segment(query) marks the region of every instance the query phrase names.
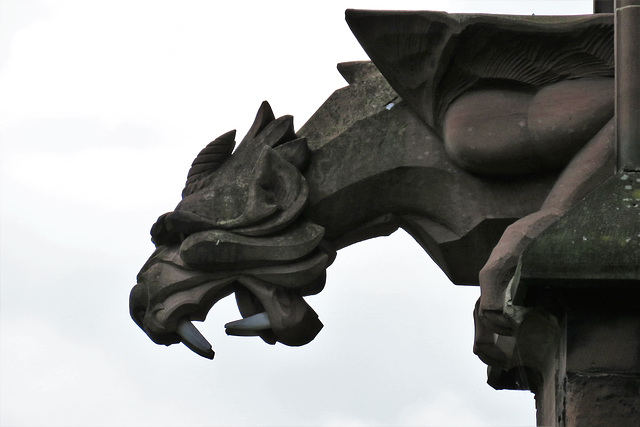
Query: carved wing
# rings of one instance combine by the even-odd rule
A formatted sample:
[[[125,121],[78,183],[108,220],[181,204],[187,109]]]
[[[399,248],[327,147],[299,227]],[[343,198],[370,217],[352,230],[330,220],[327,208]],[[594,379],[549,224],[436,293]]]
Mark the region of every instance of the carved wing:
[[[448,105],[464,92],[478,86],[497,85],[526,85],[535,88],[563,80],[591,77],[614,77],[613,44],[613,16],[609,14],[555,17],[484,15],[457,15],[440,12],[396,12],[347,10],[346,19],[352,31],[371,59],[396,91],[431,126],[440,133],[442,119]]]

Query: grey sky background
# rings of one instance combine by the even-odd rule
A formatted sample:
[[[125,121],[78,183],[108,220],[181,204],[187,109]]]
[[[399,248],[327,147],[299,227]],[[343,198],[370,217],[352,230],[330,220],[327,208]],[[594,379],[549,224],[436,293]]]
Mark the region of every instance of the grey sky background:
[[[472,354],[473,325],[472,310],[480,290],[453,286],[412,239],[402,232],[343,249],[329,270],[326,290],[308,300],[326,326],[313,342],[301,348],[270,346],[255,338],[226,337],[222,325],[239,317],[232,297],[217,304],[200,328],[217,352],[214,361],[205,360],[182,346],[161,347],[152,343],[128,316],[128,295],[138,271],[153,250],[148,231],[157,217],[177,205],[191,160],[210,140],[235,127],[241,140],[263,99],[270,102],[276,115],[293,114],[298,129],[334,90],[347,85],[335,69],[337,62],[367,59],[343,20],[345,8],[428,10],[529,14],[591,14],[592,0],[482,1],[367,1],[285,2],[0,0],[0,426],[286,426],[438,425],[445,426],[535,425],[533,394],[526,392],[498,392],[486,385],[486,366]]]

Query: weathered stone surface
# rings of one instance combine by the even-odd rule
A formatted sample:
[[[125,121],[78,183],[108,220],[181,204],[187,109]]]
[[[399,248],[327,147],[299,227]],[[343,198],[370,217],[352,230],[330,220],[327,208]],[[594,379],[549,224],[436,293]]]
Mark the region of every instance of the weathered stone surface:
[[[609,180],[572,209],[562,218],[538,237],[522,255],[520,281],[516,295],[516,302],[522,300],[517,296],[527,292],[523,289],[542,285],[552,279],[555,286],[604,286],[631,285],[640,286],[640,173],[622,172]]]
[[[297,133],[309,141],[311,149],[316,150],[347,130],[358,121],[379,113],[384,108],[390,108],[402,100],[370,61],[358,61],[338,64],[338,69],[350,86],[335,91],[303,126]]]
[[[579,425],[639,425],[640,417],[640,213],[638,209],[640,176],[636,154],[640,141],[637,124],[640,117],[637,68],[640,61],[640,2],[636,0],[617,1],[616,34],[616,94],[617,116],[574,159],[559,179],[551,193],[543,205],[541,212],[554,207],[562,214],[552,226],[539,229],[518,260],[518,266],[509,285],[492,286],[488,280],[483,291],[483,303],[478,305],[479,343],[488,347],[481,352],[493,366],[509,368],[522,354],[537,355],[538,364],[523,362],[521,368],[501,369],[494,377],[495,383],[510,388],[523,377],[535,386],[538,425],[574,426]],[[530,311],[543,311],[558,319],[558,332],[554,346],[526,347],[533,341],[521,333]],[[611,144],[603,144],[605,140],[612,141],[614,132],[617,137],[617,172],[592,191],[584,192],[606,176],[606,170],[611,170]],[[499,270],[490,264],[499,259],[493,255],[485,268],[492,274]],[[513,266],[515,251],[511,251],[509,266]],[[500,242],[510,239],[509,228]],[[495,306],[495,313],[482,309]],[[508,289],[506,295],[500,292],[500,288]],[[612,132],[613,123],[618,129]],[[511,346],[500,345],[504,341]]]
[[[567,389],[567,410],[563,424],[569,426],[598,425],[606,425],[626,427],[636,427],[640,416],[640,387],[637,379],[615,375],[608,375],[604,378],[597,374],[586,374],[584,375],[571,375]]]
[[[439,138],[402,103],[390,110],[383,109],[377,115],[358,121],[348,130],[315,151],[306,175],[310,190],[309,216],[326,229],[326,237],[338,248],[371,237],[389,232],[400,226],[406,229],[427,251],[456,284],[478,284],[477,271],[486,260],[490,249],[506,226],[515,220],[539,208],[554,179],[554,175],[545,175],[527,179],[513,179],[507,182],[486,179],[468,174],[450,161]],[[384,228],[378,218],[384,218],[389,227]]]
[[[230,132],[205,148],[192,165],[182,199],[174,211],[161,216],[152,230],[153,240],[159,246],[180,244],[180,262],[171,268],[183,275],[201,278],[199,271],[221,274],[216,280],[233,277],[232,283],[240,283],[248,277],[275,280],[282,286],[291,286],[298,279],[305,293],[319,290],[317,266],[332,261],[332,250],[377,235],[388,234],[400,226],[406,228],[457,284],[478,284],[478,272],[506,225],[539,209],[555,179],[555,174],[540,174],[502,180],[469,174],[470,167],[445,148],[457,139],[442,143],[441,123],[451,105],[451,115],[462,117],[453,128],[462,129],[466,125],[497,127],[505,119],[499,115],[491,126],[491,115],[473,117],[475,90],[481,86],[506,96],[505,112],[511,110],[507,103],[522,104],[508,87],[487,85],[487,80],[501,78],[529,86],[533,94],[522,118],[540,120],[541,102],[536,94],[553,101],[554,91],[545,87],[564,78],[609,76],[610,68],[607,50],[601,49],[608,33],[607,20],[491,17],[462,18],[439,13],[395,14],[352,14],[353,18],[377,21],[381,26],[372,27],[374,45],[387,50],[407,47],[402,36],[381,44],[376,41],[377,31],[389,31],[388,24],[404,26],[402,35],[425,30],[426,38],[415,46],[422,48],[433,41],[434,50],[426,56],[434,68],[428,67],[431,113],[416,104],[416,100],[424,100],[424,91],[411,92],[410,85],[399,86],[410,99],[408,105],[402,101],[370,63],[341,64],[340,68],[351,85],[336,92],[301,130],[302,139],[295,134],[289,115],[276,119],[268,106],[263,106],[247,136],[232,155],[233,136]],[[541,31],[550,23],[561,29],[542,44],[567,40],[560,56],[570,62],[576,38],[587,34],[593,42],[585,50],[596,59],[592,66],[577,62],[569,75],[541,71],[541,67],[559,67],[557,60],[542,60],[524,70],[505,63],[493,71],[475,69],[468,57],[480,58],[486,52],[462,41],[485,33],[465,33],[472,23],[520,35],[525,45],[508,46],[505,58],[531,48],[534,31]],[[173,276],[169,274],[155,285],[140,283],[132,296],[138,322],[144,327],[150,308],[144,297],[152,288],[159,301],[174,292],[183,293],[185,285],[176,286],[163,280]],[[398,67],[384,77],[394,84],[399,76],[411,80],[403,60],[391,58]],[[300,239],[295,230],[308,219],[324,229],[324,235],[314,232]],[[522,151],[505,140],[489,150],[507,152],[503,165]],[[250,302],[252,297],[243,290],[239,303],[250,316],[263,308]],[[441,74],[449,59],[465,72]],[[204,309],[175,309],[189,318],[190,310],[202,319]],[[461,35],[448,51],[443,45],[453,33]],[[171,323],[155,329],[170,332],[179,321],[170,315]],[[168,265],[158,258],[150,259],[150,272],[159,261],[158,267]],[[462,140],[457,144],[466,150],[476,142]],[[372,56],[384,66],[386,60],[374,50]],[[268,318],[278,321],[273,303]],[[306,270],[313,278],[305,282],[300,274]],[[574,104],[593,102],[569,97]],[[605,36],[603,43],[588,31]],[[606,115],[581,108],[578,112]],[[359,35],[367,49],[372,43]],[[489,32],[485,36],[495,41],[496,34]],[[577,139],[588,139],[591,129]],[[544,140],[544,128],[536,132]],[[491,136],[483,144],[490,148]]]
[[[638,356],[618,357],[623,353],[637,353],[637,316],[629,314],[620,327],[612,317],[593,327],[564,299],[577,278],[600,279],[586,287],[627,289],[638,281],[638,219],[635,171],[611,180],[617,183],[572,208],[613,172],[613,30],[611,16],[579,17],[512,17],[413,12],[349,11],[348,22],[382,74],[369,62],[344,63],[338,68],[350,85],[335,92],[296,135],[290,115],[276,119],[267,104],[262,106],[251,129],[232,155],[234,133],[227,133],[209,145],[194,159],[181,200],[175,210],[160,217],[151,232],[158,249],[141,271],[131,295],[131,316],[155,342],[166,344],[182,341],[199,354],[212,358],[211,347],[188,326],[189,320],[203,320],[215,302],[234,292],[243,319],[226,325],[229,335],[259,336],[270,344],[303,345],[314,338],[323,326],[303,297],[321,291],[336,250],[368,238],[389,234],[400,227],[408,231],[456,284],[481,284],[482,296],[475,311],[476,335],[474,350],[490,367],[489,382],[496,388],[532,389],[537,395],[539,424],[560,424],[581,418],[589,405],[610,404],[611,398],[583,392],[582,378],[599,379],[595,365],[615,370],[601,381],[602,388],[633,390],[620,396],[620,412],[634,417],[637,382],[620,380],[637,374]],[[616,325],[617,337],[628,337],[629,346],[605,339],[616,352],[614,358],[593,346],[606,331],[601,325]],[[549,279],[555,283],[564,293],[549,294]],[[565,396],[555,393],[566,378]],[[593,227],[595,205],[602,207]],[[576,403],[568,410],[563,399]],[[605,307],[614,313],[615,303]]]

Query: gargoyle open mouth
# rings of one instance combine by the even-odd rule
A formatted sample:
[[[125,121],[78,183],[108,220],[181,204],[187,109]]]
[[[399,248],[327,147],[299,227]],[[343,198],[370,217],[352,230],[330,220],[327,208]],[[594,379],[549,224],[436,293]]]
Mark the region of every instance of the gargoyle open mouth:
[[[138,283],[130,294],[130,315],[154,342],[167,345],[181,341],[201,356],[212,358],[214,353],[207,341],[192,324],[192,320],[204,320],[211,307],[222,298],[234,293],[243,319],[228,323],[225,328],[229,335],[258,336],[272,344],[278,341],[293,346],[306,344],[313,339],[322,327],[317,315],[302,298],[321,291],[325,282],[325,270],[335,257],[335,252],[323,239],[324,229],[305,218],[302,213],[309,197],[309,189],[302,173],[308,164],[310,153],[306,140],[295,135],[292,116],[275,117],[266,101],[261,107],[250,130],[235,151],[234,131],[224,134],[205,147],[196,157],[189,172],[181,201],[174,211],[161,215],[151,229],[152,240],[157,249],[138,274]]]
[[[182,342],[199,355],[212,359],[214,354],[211,346],[190,321],[203,321],[216,302],[234,292],[243,319],[225,324],[227,334],[241,336],[259,336],[272,345],[277,341],[294,347],[305,344],[314,338],[323,326],[317,315],[302,297],[318,293],[324,286],[326,269],[334,257],[326,242],[322,242],[323,228],[305,220],[284,233],[269,237],[247,237],[224,231],[212,230],[191,235],[180,244],[159,246],[138,274],[138,283],[131,292],[130,303],[131,316],[155,343],[167,345]],[[199,258],[192,264],[194,253],[207,254],[207,260]],[[193,267],[203,266],[203,261],[209,261],[203,269]]]

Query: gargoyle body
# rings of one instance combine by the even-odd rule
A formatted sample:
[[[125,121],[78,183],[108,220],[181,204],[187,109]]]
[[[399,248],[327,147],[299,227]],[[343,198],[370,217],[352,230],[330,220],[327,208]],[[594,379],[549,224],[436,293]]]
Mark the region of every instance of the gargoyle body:
[[[289,115],[276,119],[267,103],[263,104],[250,131],[233,153],[234,133],[225,134],[207,146],[196,158],[189,173],[182,200],[174,210],[160,217],[150,232],[157,249],[140,272],[131,296],[131,317],[158,344],[184,343],[204,357],[214,357],[210,346],[189,321],[203,320],[215,302],[234,292],[243,319],[225,325],[230,335],[258,335],[267,342],[301,346],[313,339],[323,326],[304,298],[324,289],[325,271],[340,248],[373,237],[387,235],[401,227],[412,235],[455,284],[481,285],[482,298],[476,311],[478,322],[476,350],[488,363],[499,363],[488,343],[494,335],[512,333],[512,320],[504,310],[504,291],[524,245],[612,172],[613,58],[612,20],[610,16],[559,18],[450,15],[432,12],[383,12],[347,11],[347,21],[374,63],[341,63],[339,69],[350,85],[335,92],[296,135]]]

